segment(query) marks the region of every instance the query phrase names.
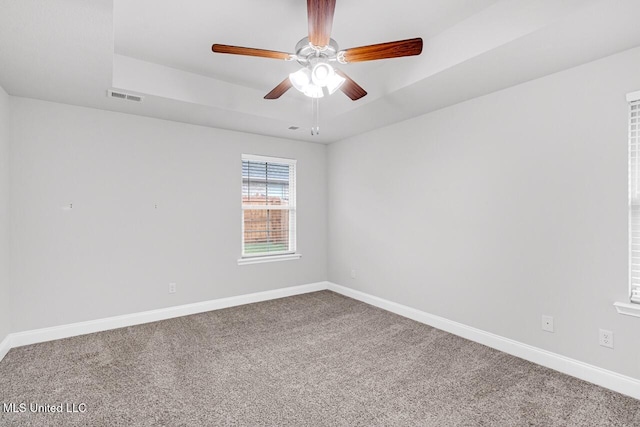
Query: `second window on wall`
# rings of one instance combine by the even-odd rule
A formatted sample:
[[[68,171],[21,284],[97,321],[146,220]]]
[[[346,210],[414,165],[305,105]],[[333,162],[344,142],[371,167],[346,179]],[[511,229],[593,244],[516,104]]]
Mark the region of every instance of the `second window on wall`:
[[[250,155],[242,155],[242,254],[243,258],[296,253],[296,190],[295,186],[296,168],[296,160]]]
[[[640,92],[636,92],[628,95],[629,107],[629,244],[630,248],[629,257],[629,273],[631,302],[640,303]]]

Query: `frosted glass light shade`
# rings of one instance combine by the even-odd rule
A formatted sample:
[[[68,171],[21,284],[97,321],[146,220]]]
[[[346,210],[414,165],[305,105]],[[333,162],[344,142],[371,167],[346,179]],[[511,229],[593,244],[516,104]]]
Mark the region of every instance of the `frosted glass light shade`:
[[[301,69],[289,75],[289,79],[294,87],[301,92],[304,92],[304,90],[311,82],[311,75],[310,71],[306,68],[301,68]]]
[[[290,74],[289,78],[294,88],[302,93],[306,96],[313,98],[320,98],[326,95],[334,94],[346,80],[336,73],[334,69],[329,64],[323,63],[319,63],[311,69],[307,68],[302,68],[295,72]]]
[[[324,94],[321,88],[312,84],[310,84],[301,92],[307,96],[313,98],[321,98],[325,95]]]
[[[329,94],[332,94],[336,92],[342,85],[345,81],[346,79],[336,73],[334,73],[332,77],[328,80],[326,87],[329,92]]]
[[[333,67],[327,63],[321,62],[315,65],[312,69],[311,73],[311,77],[314,84],[321,87],[325,87],[329,81],[335,74]]]

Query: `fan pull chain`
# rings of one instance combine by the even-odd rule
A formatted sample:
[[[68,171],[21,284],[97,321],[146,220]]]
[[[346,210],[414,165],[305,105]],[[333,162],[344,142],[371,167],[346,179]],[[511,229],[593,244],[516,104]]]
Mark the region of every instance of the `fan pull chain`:
[[[319,98],[311,98],[312,106],[312,117],[313,123],[311,129],[311,135],[318,135],[319,133]]]

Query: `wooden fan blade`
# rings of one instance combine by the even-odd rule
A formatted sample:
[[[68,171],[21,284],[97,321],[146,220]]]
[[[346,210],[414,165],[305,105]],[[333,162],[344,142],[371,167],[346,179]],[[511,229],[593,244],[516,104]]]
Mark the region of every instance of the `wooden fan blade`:
[[[333,21],[336,0],[307,0],[308,22],[309,40],[312,45],[319,47],[323,47],[329,45]]]
[[[263,98],[266,99],[277,99],[280,97],[288,90],[292,87],[291,81],[290,80],[288,76],[285,80],[284,80]]]
[[[367,95],[367,92],[347,75],[343,72],[339,70],[335,70],[337,74],[346,79],[340,88],[342,92],[354,101],[355,101]]]
[[[423,40],[419,38],[404,40],[378,44],[346,49],[343,53],[344,62],[349,63],[391,58],[419,55],[422,51],[423,45]]]
[[[291,54],[284,52],[243,47],[234,46],[218,44],[212,44],[212,51],[216,53],[221,53],[230,54],[251,56],[287,60],[293,57]]]

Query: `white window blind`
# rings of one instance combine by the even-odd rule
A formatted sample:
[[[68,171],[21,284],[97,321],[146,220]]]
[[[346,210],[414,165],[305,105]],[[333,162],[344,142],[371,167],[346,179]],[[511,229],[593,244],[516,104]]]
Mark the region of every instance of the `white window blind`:
[[[242,258],[296,253],[296,160],[247,155],[242,155],[242,225]]]
[[[630,235],[629,239],[630,251],[630,283],[631,301],[640,304],[640,99],[633,99],[639,97],[630,98],[629,121],[629,231]]]

